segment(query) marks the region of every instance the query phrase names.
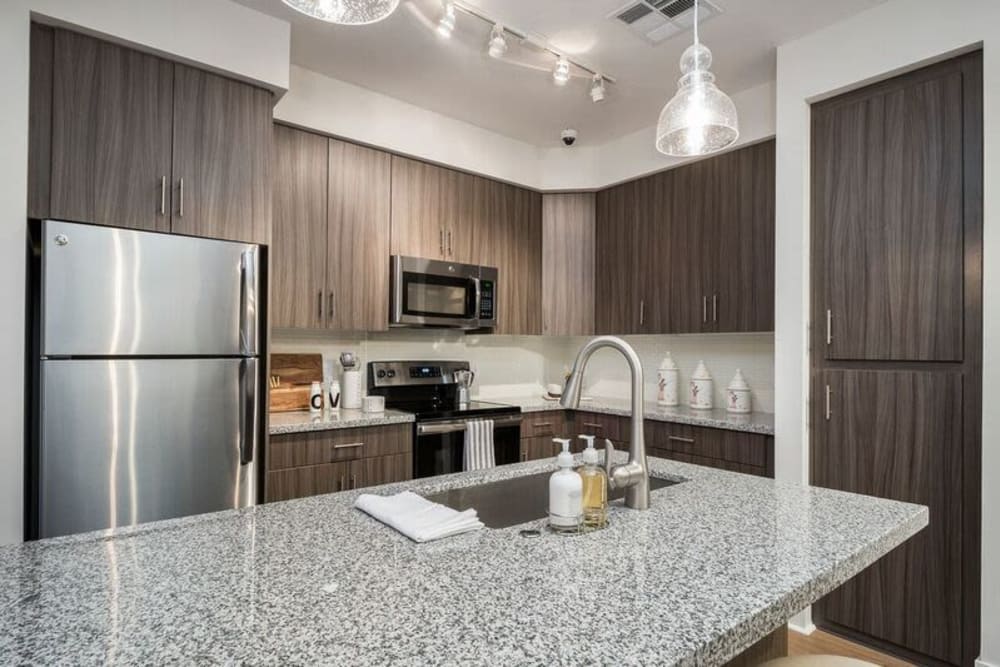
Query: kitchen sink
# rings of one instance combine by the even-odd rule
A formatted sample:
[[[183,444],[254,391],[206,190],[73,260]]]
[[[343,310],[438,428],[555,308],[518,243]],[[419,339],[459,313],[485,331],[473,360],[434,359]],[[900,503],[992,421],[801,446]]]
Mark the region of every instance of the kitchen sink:
[[[547,517],[548,495],[548,483],[553,471],[450,490],[425,496],[429,500],[457,510],[476,509],[480,520],[489,528],[505,528]],[[652,491],[677,484],[681,481],[650,477],[650,490]],[[609,489],[609,502],[623,498],[625,494],[625,489]]]

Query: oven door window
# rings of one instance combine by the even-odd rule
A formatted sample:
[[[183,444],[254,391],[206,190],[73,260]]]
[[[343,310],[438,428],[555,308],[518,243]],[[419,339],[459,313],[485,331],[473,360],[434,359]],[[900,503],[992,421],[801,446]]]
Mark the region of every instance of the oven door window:
[[[475,282],[469,279],[414,273],[403,273],[403,312],[407,315],[426,316],[465,320],[476,317]]]

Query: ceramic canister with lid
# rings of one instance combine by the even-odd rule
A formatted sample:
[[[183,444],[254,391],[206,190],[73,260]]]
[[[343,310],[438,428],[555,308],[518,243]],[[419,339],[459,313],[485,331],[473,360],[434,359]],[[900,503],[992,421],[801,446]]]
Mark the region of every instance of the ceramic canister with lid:
[[[751,390],[740,369],[737,369],[736,373],[726,390],[727,402],[727,411],[733,413],[751,413]]]
[[[713,400],[714,386],[713,379],[703,361],[700,361],[690,381],[690,391],[689,404],[692,409],[711,409],[713,406]]]
[[[672,358],[669,352],[667,352],[661,363],[657,373],[657,404],[663,406],[677,406],[679,403],[679,370],[677,364]]]

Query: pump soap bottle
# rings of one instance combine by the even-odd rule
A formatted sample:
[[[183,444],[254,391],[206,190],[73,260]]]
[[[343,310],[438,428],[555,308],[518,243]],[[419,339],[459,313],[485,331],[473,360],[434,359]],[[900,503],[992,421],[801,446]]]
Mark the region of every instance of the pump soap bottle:
[[[595,435],[579,435],[588,443],[582,454],[584,466],[577,471],[582,480],[583,498],[583,523],[585,528],[590,529],[605,528],[607,520],[607,497],[608,481],[604,469],[600,467],[598,453],[594,446]]]
[[[552,530],[558,532],[575,532],[579,530],[582,518],[582,480],[580,475],[573,470],[574,460],[570,450],[570,439],[557,439],[553,441],[561,444],[562,451],[557,458],[559,470],[552,475],[549,482],[549,525]]]

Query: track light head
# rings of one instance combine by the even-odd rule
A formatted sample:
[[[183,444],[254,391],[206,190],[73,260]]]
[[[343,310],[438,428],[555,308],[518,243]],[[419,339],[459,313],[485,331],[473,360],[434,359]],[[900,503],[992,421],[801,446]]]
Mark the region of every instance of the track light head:
[[[446,39],[450,38],[455,27],[456,19],[454,5],[450,2],[446,2],[444,8],[444,12],[437,26],[436,31],[439,36]]]
[[[497,59],[502,58],[506,53],[508,49],[508,45],[504,34],[504,30],[502,24],[495,24],[492,29],[488,46],[488,53],[490,57]]]
[[[596,103],[602,102],[605,98],[606,94],[604,80],[598,73],[593,76],[590,92],[590,96],[593,102]]]
[[[570,79],[570,64],[568,60],[560,56],[553,71],[553,80],[556,85],[561,86],[565,86]]]

